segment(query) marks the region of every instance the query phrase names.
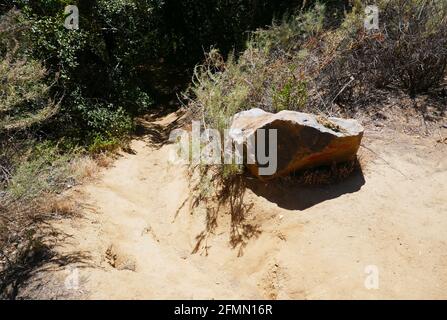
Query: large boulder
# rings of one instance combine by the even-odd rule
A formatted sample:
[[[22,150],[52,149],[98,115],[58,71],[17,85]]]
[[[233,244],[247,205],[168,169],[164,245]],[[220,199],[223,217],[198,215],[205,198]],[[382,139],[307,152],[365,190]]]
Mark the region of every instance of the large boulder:
[[[274,173],[266,175],[258,170],[266,165],[260,165],[257,155],[251,164],[246,162],[248,170],[254,175],[262,179],[269,179],[287,175],[294,171],[352,160],[355,158],[360,145],[364,130],[357,120],[331,117],[327,118],[310,114],[292,111],[282,111],[275,114],[266,112],[260,109],[253,109],[236,114],[233,118],[230,135],[236,143],[243,144],[247,153],[247,141],[252,137],[255,141],[256,148],[258,148],[258,129],[277,129],[276,168]],[[268,136],[268,131],[265,131],[265,140]],[[264,149],[269,150],[268,146]]]

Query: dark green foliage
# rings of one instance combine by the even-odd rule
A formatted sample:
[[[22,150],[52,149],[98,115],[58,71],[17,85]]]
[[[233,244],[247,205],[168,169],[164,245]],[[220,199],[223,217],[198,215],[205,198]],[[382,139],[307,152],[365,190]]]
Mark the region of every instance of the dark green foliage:
[[[136,0],[40,0],[30,1],[7,1],[0,9],[4,14],[13,7],[19,8],[23,20],[28,27],[22,30],[21,38],[28,39],[24,50],[27,56],[41,62],[47,73],[47,82],[52,84],[48,94],[56,101],[61,100],[60,108],[51,125],[44,128],[54,136],[72,136],[82,144],[89,143],[93,137],[100,136],[105,139],[115,139],[126,135],[131,128],[131,117],[148,111],[164,95],[172,93],[184,86],[194,65],[202,60],[204,52],[214,45],[225,55],[233,50],[241,51],[247,38],[247,31],[270,24],[273,18],[302,5],[302,1],[296,0],[275,1],[271,0],[216,0],[210,1]],[[64,26],[64,7],[69,4],[78,6],[80,17],[80,30],[67,30]],[[171,78],[181,78],[185,83],[172,83]]]
[[[196,62],[210,46],[216,46],[225,55],[233,49],[237,52],[242,50],[247,36],[247,31],[270,25],[273,17],[281,18],[283,14],[301,5],[303,1],[289,0],[276,1],[264,0],[224,0],[202,1],[198,0],[186,1],[178,1],[170,0],[163,8],[163,16],[167,16],[167,23],[165,27],[172,47],[169,54],[184,54],[195,60],[190,62]]]

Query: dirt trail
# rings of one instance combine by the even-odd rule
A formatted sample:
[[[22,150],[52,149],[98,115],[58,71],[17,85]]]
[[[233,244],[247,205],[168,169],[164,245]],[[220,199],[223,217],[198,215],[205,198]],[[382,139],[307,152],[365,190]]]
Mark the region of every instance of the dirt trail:
[[[86,298],[163,299],[167,298],[192,299],[246,298],[301,299],[339,298],[343,299],[396,298],[447,298],[447,144],[438,143],[432,138],[418,138],[389,133],[367,132],[360,154],[365,164],[362,172],[341,183],[327,187],[307,188],[256,185],[247,190],[244,201],[252,206],[244,221],[235,227],[227,213],[219,216],[214,234],[209,235],[196,254],[191,254],[197,243],[196,237],[205,229],[206,217],[200,213],[190,214],[188,205],[182,206],[189,194],[185,167],[169,165],[167,160],[171,145],[154,145],[153,138],[176,116],[172,114],[151,124],[149,136],[132,142],[132,153],[123,153],[111,168],[104,169],[99,179],[76,190],[84,196],[84,217],[61,226],[73,237],[60,249],[65,252],[84,251],[90,254],[89,266],[79,268],[80,284],[71,295]],[[365,289],[367,265],[377,266],[379,273],[379,289]],[[231,230],[245,232],[233,249],[229,241]]]

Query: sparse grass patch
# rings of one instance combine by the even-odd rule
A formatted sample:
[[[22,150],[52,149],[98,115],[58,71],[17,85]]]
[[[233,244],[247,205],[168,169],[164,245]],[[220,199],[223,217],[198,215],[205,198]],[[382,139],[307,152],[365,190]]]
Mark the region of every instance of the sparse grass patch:
[[[10,175],[0,192],[0,298],[14,299],[22,283],[27,277],[31,276],[34,269],[58,254],[53,249],[60,236],[59,232],[49,223],[54,220],[68,218],[78,213],[77,203],[65,191],[81,181],[93,177],[98,170],[94,160],[76,149],[69,152],[61,152],[57,144],[48,141],[39,143],[33,142],[26,148],[22,145],[21,154],[16,154],[15,159],[9,158],[12,162]]]

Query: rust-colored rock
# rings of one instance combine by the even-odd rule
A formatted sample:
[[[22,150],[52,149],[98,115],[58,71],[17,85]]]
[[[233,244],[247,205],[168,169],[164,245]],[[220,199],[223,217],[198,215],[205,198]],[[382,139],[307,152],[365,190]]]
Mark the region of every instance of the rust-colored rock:
[[[277,129],[277,168],[274,174],[260,176],[258,160],[253,164],[247,164],[248,171],[264,180],[287,175],[294,171],[336,163],[348,161],[354,159],[359,148],[363,134],[363,127],[355,119],[343,119],[332,117],[326,118],[310,114],[292,111],[284,111],[274,114],[266,112],[260,109],[252,109],[238,113],[234,116],[231,128],[243,130],[241,134],[231,136],[238,143],[243,143],[246,147],[247,139],[254,136],[256,140],[256,132],[260,129]]]

